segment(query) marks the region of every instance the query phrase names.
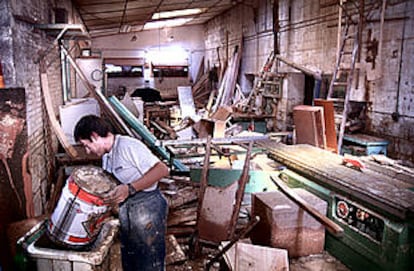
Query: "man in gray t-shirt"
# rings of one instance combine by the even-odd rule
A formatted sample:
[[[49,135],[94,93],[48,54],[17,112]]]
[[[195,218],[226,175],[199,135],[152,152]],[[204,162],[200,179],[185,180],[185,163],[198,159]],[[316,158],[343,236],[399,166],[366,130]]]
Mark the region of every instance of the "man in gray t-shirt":
[[[118,179],[121,184],[107,194],[103,201],[108,204],[119,204],[119,218],[121,225],[121,243],[123,271],[134,270],[164,270],[165,264],[165,234],[166,230],[167,204],[165,199],[157,188],[158,181],[169,173],[167,166],[163,163],[140,141],[132,137],[113,134],[108,124],[98,117],[93,115],[82,117],[75,127],[74,138],[84,146],[87,153],[93,153],[102,158],[102,167]]]

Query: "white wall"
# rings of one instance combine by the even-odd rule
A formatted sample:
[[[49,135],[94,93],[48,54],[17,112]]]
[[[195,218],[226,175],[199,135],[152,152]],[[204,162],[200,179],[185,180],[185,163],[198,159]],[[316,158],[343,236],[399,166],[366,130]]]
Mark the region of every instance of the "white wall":
[[[133,57],[144,58],[146,63],[180,65],[189,65],[189,78],[163,78],[163,80],[158,80],[152,77],[140,78],[124,78],[112,79],[108,84],[108,88],[117,89],[118,85],[126,86],[129,93],[138,87],[145,86],[153,87],[159,89],[163,97],[177,97],[176,87],[180,85],[191,85],[197,74],[200,63],[204,55],[204,27],[200,25],[194,26],[186,26],[174,28],[168,28],[108,36],[96,38],[92,40],[92,48],[101,52],[103,58],[128,58]]]
[[[104,58],[111,57],[142,57],[154,62],[187,63],[190,65],[190,70],[191,78],[195,78],[200,61],[204,54],[204,27],[200,25],[194,26],[186,26],[174,28],[151,30],[134,33],[130,33],[96,38],[92,40],[92,47],[101,51]],[[131,41],[132,36],[136,36],[136,41]],[[170,56],[174,59],[169,60]]]

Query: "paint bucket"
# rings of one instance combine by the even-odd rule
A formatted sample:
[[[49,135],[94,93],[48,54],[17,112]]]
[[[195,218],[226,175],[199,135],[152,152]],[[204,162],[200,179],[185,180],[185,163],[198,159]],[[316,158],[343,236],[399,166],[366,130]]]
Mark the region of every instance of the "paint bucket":
[[[111,190],[116,186],[116,182],[99,167],[91,166],[82,166],[74,169],[68,179],[55,209],[48,222],[47,233],[50,240],[61,246],[73,249],[83,248],[88,245],[92,244],[99,232],[104,220],[110,215],[110,207],[103,203],[102,196]]]

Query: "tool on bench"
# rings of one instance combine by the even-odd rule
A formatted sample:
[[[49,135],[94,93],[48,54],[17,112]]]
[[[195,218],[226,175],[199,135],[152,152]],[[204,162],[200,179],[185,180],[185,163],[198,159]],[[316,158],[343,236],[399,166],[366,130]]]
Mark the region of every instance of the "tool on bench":
[[[342,164],[348,167],[358,170],[362,172],[362,168],[363,170],[365,167],[365,165],[358,159],[352,156],[345,154],[345,155],[342,161]]]

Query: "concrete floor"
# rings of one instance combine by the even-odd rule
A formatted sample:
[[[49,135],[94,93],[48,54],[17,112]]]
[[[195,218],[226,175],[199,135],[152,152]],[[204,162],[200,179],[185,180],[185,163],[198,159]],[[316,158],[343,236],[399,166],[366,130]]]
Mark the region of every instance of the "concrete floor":
[[[326,252],[321,253],[323,254],[312,255],[295,259],[290,259],[290,271],[351,271],[347,267],[338,260]]]
[[[351,271],[338,260],[325,251],[323,253],[289,260],[289,271]],[[187,260],[178,264],[167,265],[166,271],[205,271],[205,264],[208,258],[213,256],[219,252],[212,249],[203,249],[203,254],[201,258],[194,260]],[[110,271],[122,271],[120,252],[120,245],[119,241],[116,241],[111,249],[110,260]],[[223,260],[222,262],[214,264],[209,271],[225,271],[229,270]]]

